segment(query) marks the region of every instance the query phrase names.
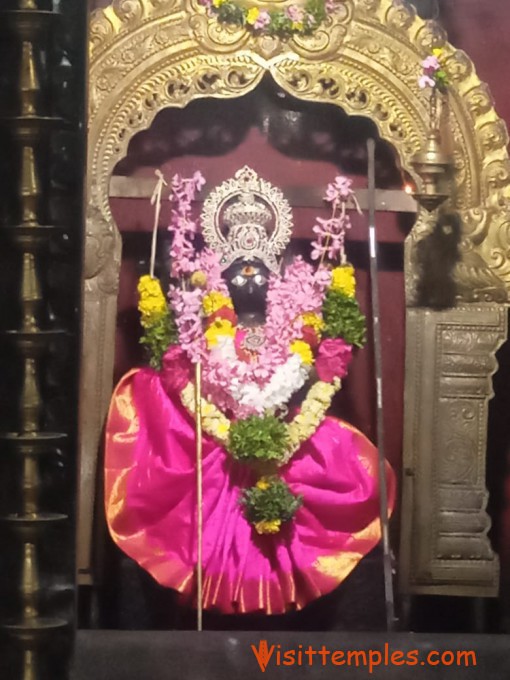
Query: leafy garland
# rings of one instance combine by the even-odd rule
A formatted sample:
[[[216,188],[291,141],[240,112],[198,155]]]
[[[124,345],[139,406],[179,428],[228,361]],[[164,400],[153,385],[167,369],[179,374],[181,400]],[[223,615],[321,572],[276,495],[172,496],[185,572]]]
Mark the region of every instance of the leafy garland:
[[[331,384],[319,381],[311,386],[299,412],[290,423],[284,423],[287,434],[287,447],[283,456],[276,462],[279,467],[289,462],[292,456],[299,448],[316,430],[324,418],[334,395],[341,388],[341,381],[337,377]],[[209,400],[202,398],[201,405],[203,430],[225,448],[230,451],[230,429],[243,421],[232,421],[224,414]],[[189,381],[180,393],[181,403],[191,415],[195,414],[194,384]],[[252,444],[246,444],[247,447],[254,448]]]
[[[269,10],[261,9],[255,6],[245,5],[235,0],[199,0],[200,4],[206,7],[210,15],[216,16],[219,22],[224,24],[243,27],[258,35],[268,35],[284,37],[289,37],[293,35],[310,35],[324,22],[330,12],[334,12],[335,6],[331,0],[308,0],[303,7],[295,4],[283,9],[273,9]]]
[[[279,532],[283,523],[291,519],[302,504],[303,497],[294,495],[284,481],[275,476],[261,478],[254,487],[244,490],[240,502],[245,506],[247,519],[252,523],[259,534],[273,534]]]
[[[290,423],[283,423],[272,416],[260,417],[253,416],[247,419],[231,422],[211,401],[201,398],[202,424],[204,432],[212,437],[238,460],[259,469],[280,467],[288,463],[293,455],[300,447],[317,429],[325,417],[334,395],[341,387],[341,380],[337,378],[330,383],[319,381],[313,384],[302,404],[301,410]],[[245,491],[240,501],[245,505],[247,519],[253,523],[258,533],[277,533],[282,523],[291,519],[301,503],[298,496],[294,496],[287,487],[285,506],[285,513],[278,515],[266,516],[253,522],[249,517],[255,517],[256,513],[253,503],[259,510],[267,501],[267,507],[274,508],[272,491],[281,499],[283,493],[279,487],[264,495],[255,493],[255,489],[269,491],[268,487],[259,486],[262,480],[268,481],[264,475],[255,486]],[[195,393],[193,383],[189,382],[180,394],[181,401],[190,415],[195,416]],[[279,478],[271,474],[271,488]],[[267,451],[262,446],[267,445]]]
[[[360,310],[357,299],[350,297],[340,290],[329,289],[326,294],[323,305],[323,315],[325,326],[323,332],[325,336],[332,338],[341,338],[347,343],[359,347],[363,347],[366,341],[366,328],[365,319]]]
[[[228,448],[233,458],[241,462],[245,462],[254,464],[259,463],[281,462],[283,460],[289,444],[288,434],[284,423],[273,415],[269,414],[261,417],[253,416],[235,421],[231,424]]]
[[[139,302],[138,307],[141,316],[140,320],[143,332],[139,343],[145,345],[149,356],[149,365],[156,370],[161,370],[163,356],[169,346],[178,342],[178,335],[177,328],[173,314],[167,303],[163,294],[159,280],[146,275],[140,278],[138,285]]]

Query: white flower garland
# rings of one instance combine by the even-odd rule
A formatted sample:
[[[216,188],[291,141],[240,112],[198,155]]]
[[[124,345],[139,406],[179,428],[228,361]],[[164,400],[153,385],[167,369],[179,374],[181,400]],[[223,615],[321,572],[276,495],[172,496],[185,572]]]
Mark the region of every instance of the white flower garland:
[[[265,412],[276,410],[287,404],[290,399],[306,382],[310,373],[310,366],[304,365],[299,355],[294,354],[281,366],[277,367],[275,372],[267,384],[262,388],[255,383],[242,384],[234,379],[229,392],[240,404],[253,408],[259,416]]]
[[[240,378],[233,376],[226,390],[231,398],[241,406],[251,408],[258,416],[269,411],[274,411],[286,405],[290,399],[306,382],[310,374],[311,366],[304,364],[299,354],[292,354],[285,363],[277,367],[266,385],[262,387],[254,381],[244,382]],[[231,361],[237,359],[233,338],[228,336],[222,336],[217,347],[211,351],[211,358],[220,362]]]

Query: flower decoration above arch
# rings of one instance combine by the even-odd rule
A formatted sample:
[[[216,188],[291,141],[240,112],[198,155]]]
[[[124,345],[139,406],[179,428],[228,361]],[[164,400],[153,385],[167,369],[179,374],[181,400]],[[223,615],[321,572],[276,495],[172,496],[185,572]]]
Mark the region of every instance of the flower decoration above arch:
[[[257,36],[265,35],[278,36],[283,38],[295,35],[312,35],[328,17],[338,12],[342,7],[342,0],[308,0],[302,4],[295,3],[284,8],[262,9],[255,5],[236,0],[199,0],[199,4],[206,8],[209,15],[216,17],[220,23],[230,25],[244,27]]]
[[[418,82],[420,89],[430,88],[438,91],[444,94],[449,83],[447,74],[445,68],[445,56],[443,48],[434,48],[431,54],[426,57],[421,63],[422,73],[419,78]]]

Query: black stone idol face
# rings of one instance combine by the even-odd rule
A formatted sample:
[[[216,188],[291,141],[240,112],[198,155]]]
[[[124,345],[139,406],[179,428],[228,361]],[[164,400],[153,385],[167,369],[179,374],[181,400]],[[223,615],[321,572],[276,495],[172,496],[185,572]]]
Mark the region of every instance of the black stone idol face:
[[[236,313],[241,324],[247,326],[256,326],[264,323],[266,315],[266,302],[270,272],[266,266],[261,260],[255,259],[251,261],[240,259],[234,262],[223,274],[228,286],[229,292],[233,302]]]

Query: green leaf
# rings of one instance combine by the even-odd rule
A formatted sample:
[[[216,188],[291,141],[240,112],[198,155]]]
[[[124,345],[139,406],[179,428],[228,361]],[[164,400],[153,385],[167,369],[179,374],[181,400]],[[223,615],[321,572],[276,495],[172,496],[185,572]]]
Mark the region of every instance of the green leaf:
[[[301,495],[296,496],[290,490],[287,484],[282,480],[277,477],[272,477],[267,480],[269,485],[267,489],[262,489],[255,486],[243,491],[240,501],[245,507],[245,512],[247,520],[254,524],[263,521],[281,520],[283,523],[291,519],[302,504],[303,498]]]
[[[287,430],[284,423],[272,415],[266,416],[252,416],[232,423],[229,434],[228,450],[235,459],[240,461],[256,463],[282,460],[287,450],[289,443]]]
[[[245,22],[245,16],[246,12],[243,8],[228,0],[215,9],[216,11],[220,22],[233,24],[242,26]]]
[[[365,318],[361,312],[358,303],[356,299],[348,296],[340,291],[330,289],[326,294],[323,305],[323,318],[325,323],[325,327],[323,332],[326,337],[335,338],[341,338],[347,343],[361,348],[366,343],[366,325]]]
[[[173,315],[167,307],[167,311],[150,326],[143,329],[143,334],[139,342],[146,347],[150,366],[156,370],[160,370],[163,356],[170,345],[175,344],[178,340],[178,332]]]

